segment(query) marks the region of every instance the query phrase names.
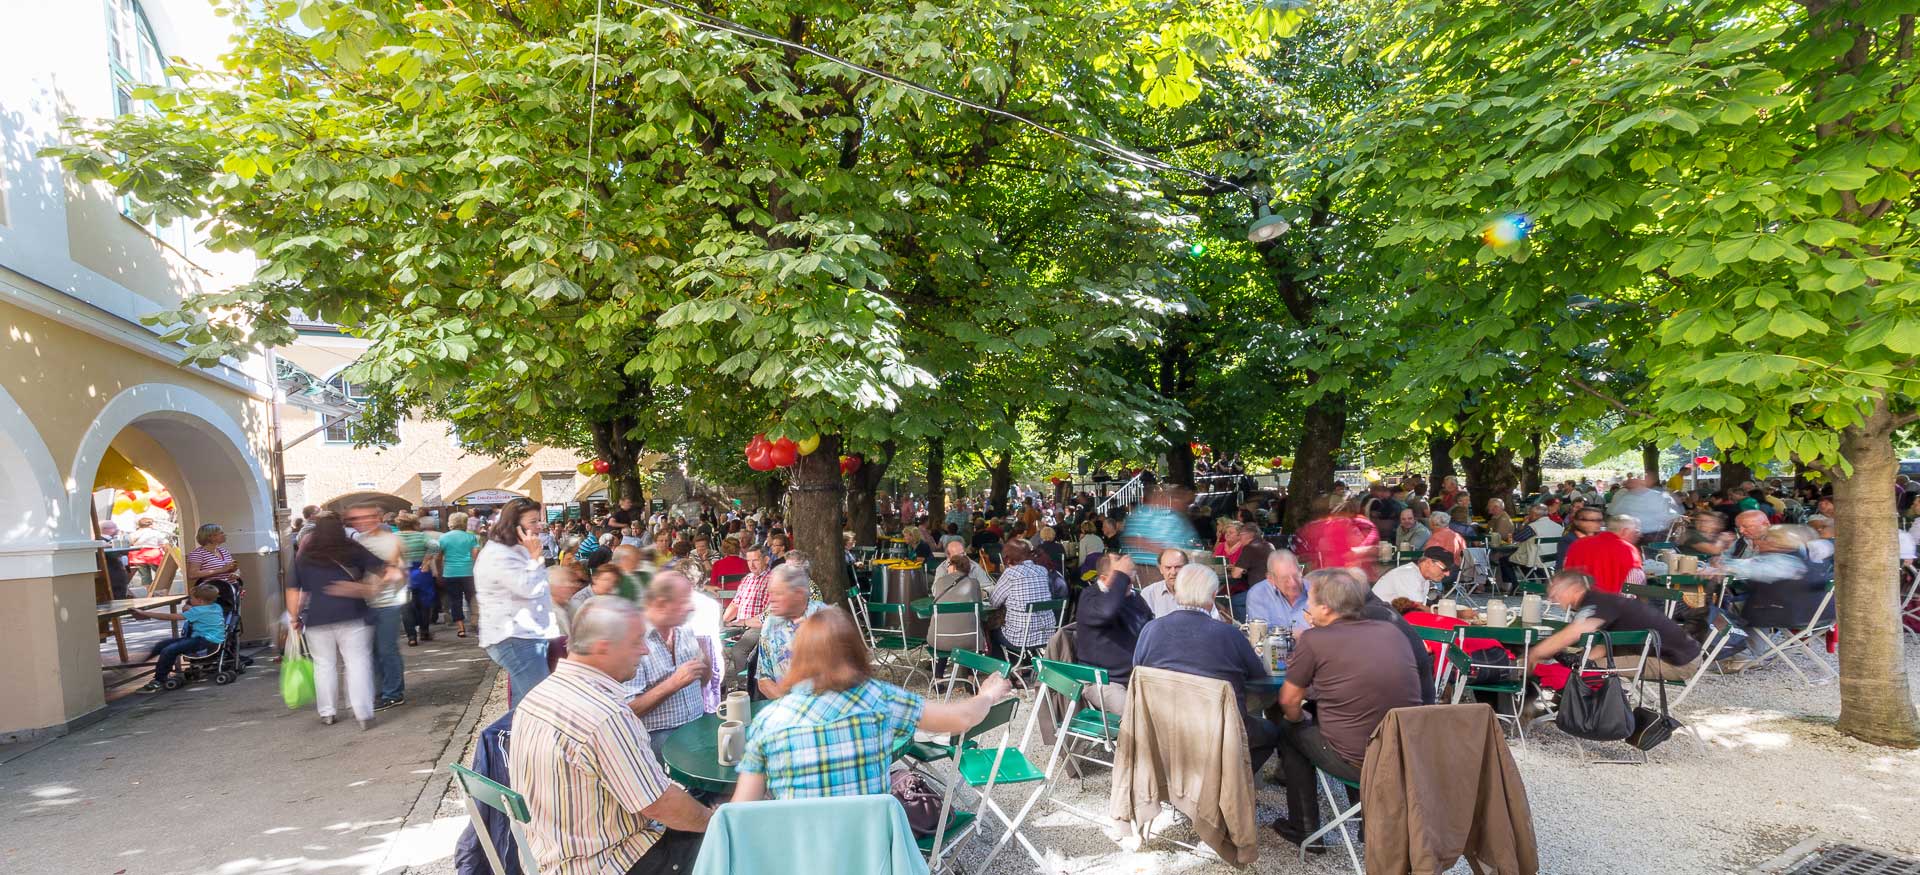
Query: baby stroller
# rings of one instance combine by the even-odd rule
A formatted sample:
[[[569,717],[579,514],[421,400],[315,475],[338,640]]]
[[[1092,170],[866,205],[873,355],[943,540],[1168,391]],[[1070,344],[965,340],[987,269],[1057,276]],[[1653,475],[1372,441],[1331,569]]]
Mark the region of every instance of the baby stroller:
[[[164,689],[171,691],[191,683],[209,678],[217,685],[230,684],[245,667],[238,647],[239,611],[226,612],[224,619],[225,633],[222,643],[210,649],[182,656],[179,668],[162,683]]]

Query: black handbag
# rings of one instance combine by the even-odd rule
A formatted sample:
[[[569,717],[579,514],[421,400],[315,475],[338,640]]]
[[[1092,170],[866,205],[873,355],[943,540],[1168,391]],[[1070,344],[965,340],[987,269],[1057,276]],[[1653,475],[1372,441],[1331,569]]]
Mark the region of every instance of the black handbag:
[[[1560,706],[1555,720],[1557,728],[1571,736],[1592,741],[1622,741],[1634,734],[1636,728],[1634,711],[1629,702],[1624,685],[1618,675],[1608,675],[1596,686],[1577,676],[1570,677],[1561,695]],[[1608,667],[1613,668],[1612,647],[1608,647]]]
[[[1670,739],[1675,731],[1684,725],[1669,713],[1666,692],[1666,684],[1656,679],[1655,683],[1659,691],[1659,710],[1655,710],[1642,706],[1633,709],[1634,732],[1625,740],[1634,748],[1644,751],[1649,751]]]

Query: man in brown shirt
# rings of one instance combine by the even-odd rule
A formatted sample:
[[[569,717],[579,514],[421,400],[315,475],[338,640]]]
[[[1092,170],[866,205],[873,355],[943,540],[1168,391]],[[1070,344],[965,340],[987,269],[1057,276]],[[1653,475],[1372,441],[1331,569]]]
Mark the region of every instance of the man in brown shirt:
[[[1301,632],[1278,703],[1285,719],[1279,723],[1281,767],[1287,786],[1288,814],[1271,825],[1275,832],[1296,845],[1319,828],[1316,769],[1340,779],[1358,781],[1365,750],[1374,731],[1390,709],[1422,704],[1419,669],[1402,633],[1392,623],[1362,618],[1368,590],[1365,580],[1348,568],[1331,568],[1308,574],[1308,614],[1314,628]],[[1311,689],[1314,705],[1314,720],[1307,720],[1304,704]]]

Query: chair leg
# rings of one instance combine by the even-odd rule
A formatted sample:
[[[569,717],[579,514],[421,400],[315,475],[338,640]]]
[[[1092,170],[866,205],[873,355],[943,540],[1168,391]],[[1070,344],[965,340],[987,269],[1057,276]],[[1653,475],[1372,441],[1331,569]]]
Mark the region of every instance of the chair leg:
[[[1343,811],[1339,810],[1339,803],[1324,773],[1316,772],[1316,776],[1321,792],[1327,797],[1330,807],[1336,814],[1328,823],[1301,842],[1300,858],[1304,861],[1307,854],[1307,848],[1329,832],[1339,829],[1351,863],[1357,875],[1364,872],[1353,838],[1345,827],[1346,823],[1359,813],[1361,805],[1355,804]]]

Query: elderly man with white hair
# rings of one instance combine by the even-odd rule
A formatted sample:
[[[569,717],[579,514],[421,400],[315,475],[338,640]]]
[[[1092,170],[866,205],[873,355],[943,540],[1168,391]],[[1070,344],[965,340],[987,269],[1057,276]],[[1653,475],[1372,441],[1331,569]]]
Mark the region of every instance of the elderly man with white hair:
[[[1266,621],[1272,629],[1291,629],[1297,633],[1311,626],[1307,611],[1308,602],[1306,588],[1296,556],[1290,550],[1276,549],[1267,557],[1265,578],[1248,591],[1247,606],[1247,619]]]
[[[647,741],[648,733],[627,703],[624,685],[648,651],[645,621],[635,604],[614,595],[590,598],[574,617],[568,654],[545,680],[528,691],[515,707],[508,756],[512,787],[528,800],[528,845],[541,872],[596,872],[663,873],[690,870],[712,812],[669,779]]]
[[[1246,714],[1245,685],[1270,676],[1256,651],[1236,625],[1213,618],[1213,610],[1220,579],[1211,568],[1190,564],[1179,571],[1172,588],[1178,609],[1145,624],[1134,652],[1133,666],[1163,669],[1226,681],[1234,690],[1245,725],[1253,770],[1257,773],[1273,752],[1280,735],[1271,720]]]
[[[1758,542],[1766,535],[1771,524],[1768,515],[1762,510],[1747,510],[1739,513],[1735,518],[1736,539],[1728,558],[1747,558],[1753,556],[1757,551]]]
[[[760,632],[757,666],[757,687],[762,696],[775,699],[786,692],[781,682],[791,661],[792,640],[800,620],[826,608],[825,604],[811,598],[811,583],[805,562],[796,562],[775,567],[768,580],[768,610]]]

